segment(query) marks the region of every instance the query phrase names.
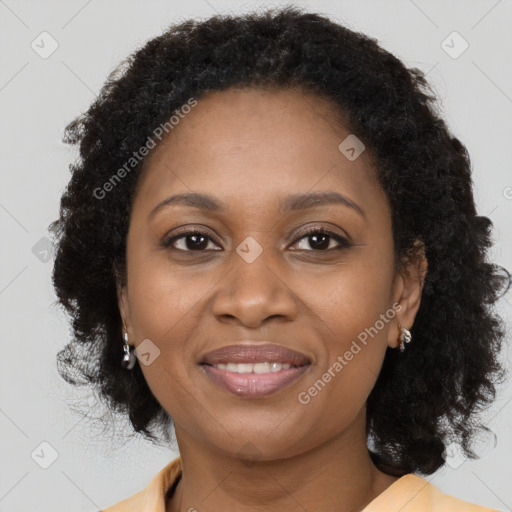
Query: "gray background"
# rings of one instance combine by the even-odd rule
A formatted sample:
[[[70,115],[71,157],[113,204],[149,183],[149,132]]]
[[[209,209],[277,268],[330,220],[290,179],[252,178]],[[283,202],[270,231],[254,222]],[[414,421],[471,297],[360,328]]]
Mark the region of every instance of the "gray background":
[[[147,40],[158,35],[171,23],[191,17],[206,17],[217,12],[239,12],[284,3],[240,3],[232,0],[150,1],[44,1],[0,0],[0,146],[1,154],[0,215],[1,237],[0,296],[1,353],[0,362],[0,511],[97,511],[141,490],[160,469],[178,454],[174,448],[155,447],[140,439],[128,439],[125,421],[117,421],[115,434],[71,411],[75,405],[90,405],[89,416],[93,418],[102,414],[92,393],[74,390],[58,376],[54,357],[69,337],[69,321],[53,304],[55,297],[50,280],[52,255],[48,252],[47,225],[57,217],[59,198],[69,178],[68,166],[76,154],[60,141],[65,125],[90,105],[113,66]],[[340,1],[296,2],[377,38],[382,45],[410,65],[425,70],[442,102],[442,112],[454,134],[466,144],[472,158],[478,212],[493,219],[496,244],[492,254],[496,262],[512,270],[512,172],[512,63],[512,4],[511,0],[451,1],[403,0],[399,1]],[[466,500],[511,511],[512,395],[509,382],[485,417],[498,439],[482,438],[480,461],[460,460],[454,451],[450,465],[427,478],[442,490]],[[447,54],[441,43],[456,30],[470,46],[456,59]],[[511,293],[500,302],[499,310],[507,319],[510,338]],[[46,30],[58,44],[57,51],[43,59],[39,53],[51,49],[49,36],[39,36]],[[448,38],[452,53],[461,50],[462,40]],[[503,356],[510,367],[512,355],[511,344]],[[41,467],[52,462],[53,449],[57,458],[46,470]],[[30,44],[39,45],[38,54]]]

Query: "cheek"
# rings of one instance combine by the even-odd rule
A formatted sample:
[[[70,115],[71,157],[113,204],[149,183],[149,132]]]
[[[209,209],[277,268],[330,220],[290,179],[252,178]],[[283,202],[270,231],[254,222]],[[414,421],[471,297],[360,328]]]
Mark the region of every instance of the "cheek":
[[[393,270],[392,261],[366,251],[360,256],[356,255],[337,267],[334,272],[319,279],[309,280],[303,287],[307,296],[309,304],[314,304],[317,314],[324,320],[330,331],[342,347],[367,329],[374,325],[381,315],[391,308],[390,300],[392,296]],[[386,331],[387,322],[383,327],[379,321],[379,331]]]
[[[166,257],[164,252],[156,251],[152,253],[148,250],[138,250],[134,248],[131,253],[128,268],[129,289],[130,297],[130,310],[134,329],[137,333],[138,338],[145,337],[163,341],[179,340],[182,333],[187,331],[188,317],[194,314],[194,309],[200,302],[205,292],[214,282],[207,273],[192,273],[173,265]]]
[[[193,360],[188,353],[190,344],[186,343],[197,324],[194,307],[198,304],[204,291],[198,286],[200,279],[185,281],[179,271],[170,271],[170,265],[161,254],[158,258],[143,251],[132,250],[128,266],[128,285],[130,297],[130,320],[135,337],[134,342],[136,346],[148,338],[155,345],[154,351],[159,355],[146,366],[141,358],[138,363],[153,394],[169,413],[169,404],[165,403],[169,396],[179,403],[182,391],[180,383],[186,380],[188,369],[184,363],[191,365]],[[202,285],[207,285],[210,279],[202,277]],[[181,399],[186,402],[190,398],[184,395]]]
[[[350,415],[364,403],[374,384],[380,370],[387,346],[387,338],[388,330],[397,312],[390,302],[393,272],[391,259],[387,260],[374,256],[351,260],[350,264],[342,265],[330,278],[316,281],[316,287],[312,281],[303,289],[308,290],[308,303],[315,313],[318,330],[321,330],[325,351],[314,374],[309,378],[307,383],[311,392],[304,390],[320,408],[339,409],[344,414]],[[354,406],[346,408],[350,403]]]
[[[191,412],[190,386],[185,384],[189,381],[189,374],[194,361],[190,353],[190,344],[186,342],[193,336],[194,329],[197,325],[195,309],[205,291],[196,286],[202,280],[202,285],[206,285],[205,278],[185,282],[178,272],[170,272],[166,263],[145,260],[139,264],[133,257],[132,273],[129,269],[130,306],[132,325],[136,338],[135,345],[146,339],[151,340],[157,348],[158,356],[148,365],[138,362],[148,385],[156,399],[174,420],[188,418],[195,413]]]

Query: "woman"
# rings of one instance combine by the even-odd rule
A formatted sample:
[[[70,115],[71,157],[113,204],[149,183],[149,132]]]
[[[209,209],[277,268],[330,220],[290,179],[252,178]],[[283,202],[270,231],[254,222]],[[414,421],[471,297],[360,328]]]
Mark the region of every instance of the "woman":
[[[492,223],[475,211],[468,153],[436,114],[433,96],[420,70],[409,69],[371,39],[315,14],[287,8],[237,17],[216,16],[202,22],[186,21],[148,42],[111,75],[92,107],[67,127],[65,141],[79,146],[80,158],[62,200],[60,218],[51,225],[58,242],[53,278],[58,297],[73,319],[74,339],[59,355],[61,375],[74,384],[78,373],[99,390],[111,409],[126,413],[136,431],[155,441],[171,441],[170,426],[174,427],[181,456],[162,469],[145,489],[108,508],[108,512],[134,511],[163,512],[238,510],[334,510],[376,512],[491,511],[442,493],[423,477],[442,467],[455,443],[466,457],[474,456],[470,442],[483,426],[474,418],[477,408],[490,404],[505,373],[497,360],[505,330],[491,307],[503,291],[503,274],[486,257]]]

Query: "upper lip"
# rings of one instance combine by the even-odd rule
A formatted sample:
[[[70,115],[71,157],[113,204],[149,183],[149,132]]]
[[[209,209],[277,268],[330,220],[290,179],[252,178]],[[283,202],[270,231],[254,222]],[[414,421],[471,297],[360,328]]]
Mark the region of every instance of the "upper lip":
[[[287,363],[294,366],[302,366],[311,362],[309,357],[302,353],[280,345],[272,343],[256,344],[245,344],[239,343],[219,348],[209,352],[202,357],[201,364],[214,365],[224,363],[245,363],[272,362]]]

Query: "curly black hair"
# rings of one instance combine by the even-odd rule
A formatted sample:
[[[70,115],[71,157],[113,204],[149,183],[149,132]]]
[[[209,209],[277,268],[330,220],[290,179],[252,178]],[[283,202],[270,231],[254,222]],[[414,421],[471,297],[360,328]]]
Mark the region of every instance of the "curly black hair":
[[[234,87],[299,88],[329,102],[343,119],[347,128],[361,139],[370,153],[380,183],[391,204],[395,261],[413,257],[420,240],[428,262],[420,307],[411,331],[414,341],[403,354],[388,348],[380,374],[367,401],[367,435],[371,457],[381,471],[397,476],[412,472],[431,474],[445,463],[445,446],[456,438],[468,457],[476,458],[471,444],[477,432],[486,428],[475,416],[495,398],[497,386],[507,374],[498,359],[505,335],[504,323],[493,308],[503,288],[502,268],[487,259],[492,227],[491,219],[476,214],[469,156],[465,146],[452,135],[439,114],[436,97],[421,70],[407,67],[370,37],[351,30],[323,16],[291,6],[239,15],[217,15],[201,21],[190,19],[174,25],[130,55],[110,75],[91,107],[66,127],[63,141],[79,147],[79,157],[70,167],[72,176],[60,202],[59,218],[49,226],[57,242],[52,280],[60,303],[72,318],[73,338],[57,355],[58,372],[71,384],[92,386],[112,411],[127,414],[135,432],[155,442],[168,435],[172,420],[150,391],[139,365],[129,372],[121,367],[122,325],[115,284],[126,282],[126,242],[131,208],[144,158],[114,183],[112,177],[159,127],[192,98]]]

